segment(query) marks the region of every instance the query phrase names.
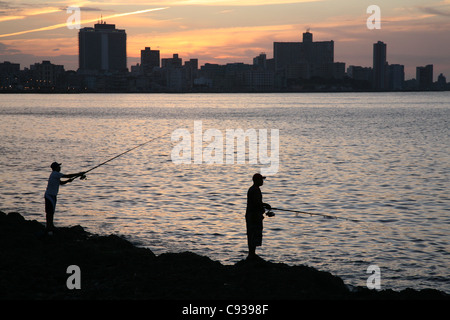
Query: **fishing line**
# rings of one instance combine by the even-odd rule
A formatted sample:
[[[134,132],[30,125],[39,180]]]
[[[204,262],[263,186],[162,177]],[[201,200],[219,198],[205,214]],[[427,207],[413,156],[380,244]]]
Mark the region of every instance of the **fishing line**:
[[[273,210],[280,211],[291,212],[296,213],[296,216],[298,216],[298,214],[303,214],[313,216],[313,215],[320,216],[330,219],[341,219],[354,222],[361,222],[358,220],[354,219],[350,219],[336,216],[328,215],[320,213],[314,213],[296,210],[292,210],[277,208],[272,208],[274,207],[270,208]]]
[[[129,149],[97,165],[91,168],[86,171],[84,171],[84,173],[80,178],[81,180],[85,180],[86,178],[86,173],[87,173],[111,161],[123,155],[147,144],[155,140],[163,137],[169,134],[170,133],[166,133],[164,134],[159,136],[151,139],[147,141]]]
[[[404,237],[410,238],[411,234],[410,230],[406,231],[404,226],[391,226],[386,224],[386,223],[374,221],[369,221],[371,222],[361,220],[345,218],[336,216],[329,215],[321,213],[314,213],[297,210],[292,210],[277,208],[271,208],[271,210],[290,212],[295,213],[297,217],[299,213],[312,216],[321,216],[330,219],[334,219],[338,220],[340,219],[360,223],[359,227],[364,227],[369,230],[375,231],[379,234],[380,232],[386,236],[389,229],[390,231],[389,236],[393,236],[396,233]]]

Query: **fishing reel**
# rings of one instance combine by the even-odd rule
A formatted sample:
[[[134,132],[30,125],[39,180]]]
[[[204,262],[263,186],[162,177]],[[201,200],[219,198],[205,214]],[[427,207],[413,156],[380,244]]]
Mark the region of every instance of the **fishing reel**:
[[[267,203],[263,203],[263,206],[266,211],[267,209],[266,216],[271,217],[272,217],[276,214],[272,212],[272,206],[271,208],[270,204]]]
[[[87,180],[87,176],[84,174],[80,176],[80,180]]]
[[[265,214],[269,217],[271,217],[276,216],[274,215],[276,214],[271,211],[272,209],[270,205],[265,203],[263,204],[264,208],[268,211]]]

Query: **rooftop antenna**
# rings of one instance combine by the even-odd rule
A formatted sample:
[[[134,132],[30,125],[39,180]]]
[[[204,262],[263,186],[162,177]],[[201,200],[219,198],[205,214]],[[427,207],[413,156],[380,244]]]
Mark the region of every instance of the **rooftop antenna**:
[[[101,12],[101,17],[99,21],[98,19],[98,24],[106,24],[106,21],[103,21],[102,13]]]

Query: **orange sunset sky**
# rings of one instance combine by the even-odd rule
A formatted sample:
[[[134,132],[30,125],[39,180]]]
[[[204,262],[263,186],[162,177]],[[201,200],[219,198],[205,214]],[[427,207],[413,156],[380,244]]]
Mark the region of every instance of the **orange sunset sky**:
[[[434,81],[441,72],[450,80],[450,0],[373,0],[369,1],[361,0],[212,0],[126,1],[122,0],[70,1],[23,0],[19,1],[0,1],[0,62],[7,61],[21,63],[21,69],[41,60],[48,60],[56,64],[63,64],[67,70],[76,70],[78,66],[78,30],[67,28],[65,24],[70,15],[66,10],[70,5],[81,8],[81,27],[91,27],[102,15],[107,23],[115,24],[117,28],[126,30],[128,66],[138,63],[140,59],[140,50],[149,47],[160,50],[162,59],[176,53],[184,60],[198,57],[200,66],[206,63],[252,62],[253,57],[264,51],[269,59],[273,57],[273,41],[301,41],[302,33],[309,27],[314,36],[314,41],[335,40],[335,61],[351,65],[372,66],[372,53],[373,43],[380,41],[387,43],[387,59],[390,64],[405,64],[406,79],[415,78],[415,67],[434,64]],[[367,29],[366,20],[371,15],[366,12],[368,5],[378,5],[381,10],[381,30],[371,30]]]

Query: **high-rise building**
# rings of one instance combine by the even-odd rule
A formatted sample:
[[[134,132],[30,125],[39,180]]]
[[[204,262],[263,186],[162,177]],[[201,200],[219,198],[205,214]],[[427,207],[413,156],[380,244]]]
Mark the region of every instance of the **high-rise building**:
[[[159,69],[160,65],[160,51],[158,50],[153,50],[152,51],[150,47],[145,47],[145,50],[141,50],[141,67],[144,73],[148,73],[152,72],[153,68],[158,67]]]
[[[88,27],[80,29],[79,34],[79,70],[84,73],[113,72],[123,72],[127,71],[126,38],[126,34],[125,30],[116,29],[114,24],[105,24],[107,23],[102,21],[94,25],[94,28]]]
[[[376,90],[387,90],[387,73],[386,48],[386,44],[380,41],[379,41],[373,45],[373,88]]]
[[[274,42],[273,45],[275,65],[275,70],[280,71],[286,69],[289,65],[293,65],[297,64],[304,63],[301,58],[302,46],[302,42]]]
[[[313,34],[308,31],[303,34],[303,42],[274,42],[274,56],[275,70],[278,72],[282,71],[291,76],[307,79],[314,76],[326,78],[330,78],[334,76],[334,41],[327,41],[313,42]]]
[[[424,67],[417,67],[416,70],[416,79],[418,87],[421,90],[427,90],[432,88],[433,82],[433,65],[428,65]]]

